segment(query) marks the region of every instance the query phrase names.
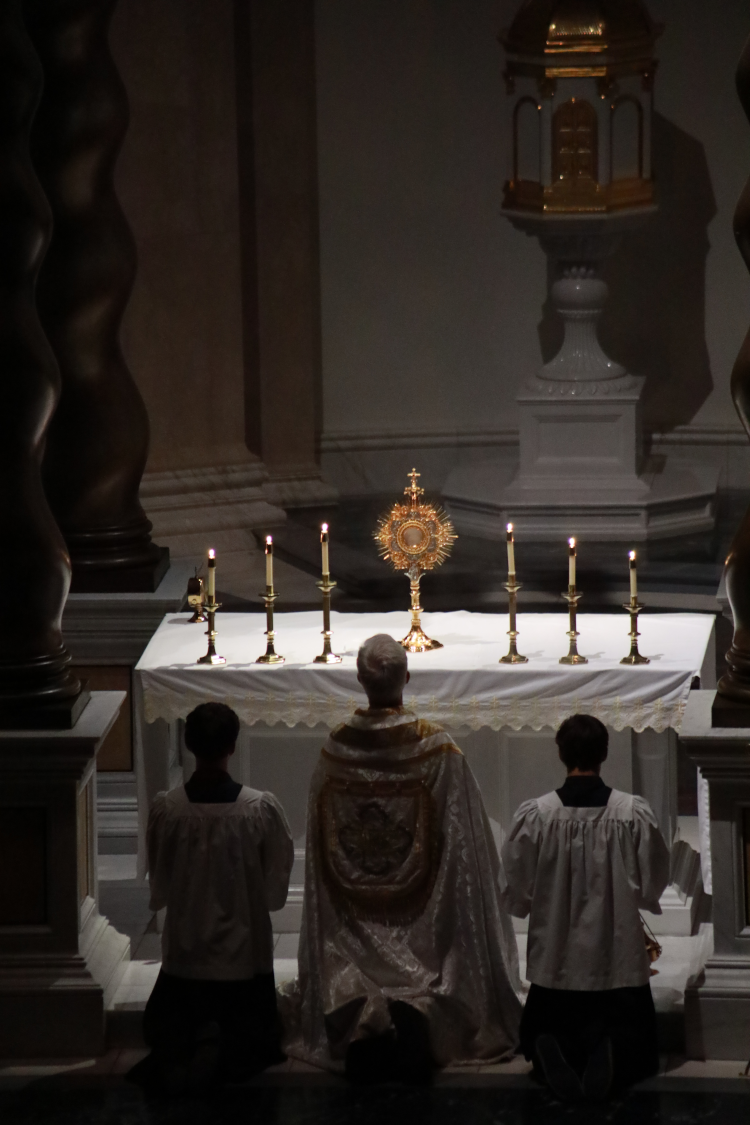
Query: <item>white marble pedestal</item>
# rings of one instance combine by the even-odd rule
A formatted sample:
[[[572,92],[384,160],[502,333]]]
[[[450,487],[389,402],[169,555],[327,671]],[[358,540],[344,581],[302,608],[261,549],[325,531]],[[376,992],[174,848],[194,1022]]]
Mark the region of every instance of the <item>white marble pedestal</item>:
[[[750,851],[750,721],[748,728],[711,728],[711,711],[715,691],[691,692],[679,737],[689,755],[699,767],[709,789],[714,943],[714,951],[701,974],[687,986],[685,997],[686,1051],[689,1058],[736,1059],[750,1057],[750,883],[748,879]]]
[[[109,997],[114,994],[130,956],[130,942],[99,914],[96,857],[96,782],[95,757],[124,700],[124,692],[95,692],[72,731],[0,731],[0,833],[3,843],[0,901],[0,1058],[66,1057],[99,1054],[104,1050],[104,1010]]]
[[[549,260],[553,279],[549,296],[566,329],[561,349],[540,371],[522,382],[517,398],[519,423],[519,465],[514,481],[507,483],[507,464],[499,459],[461,467],[448,478],[443,493],[458,530],[486,538],[500,538],[506,521],[513,523],[519,536],[537,540],[554,540],[573,535],[592,540],[636,542],[713,528],[717,471],[702,472],[676,462],[649,469],[643,462],[640,408],[644,379],[633,376],[603,352],[597,336],[597,325],[609,292],[602,275],[604,260],[614,252],[623,236],[643,223],[654,208],[606,214],[557,214],[504,211],[515,227],[539,238]]]

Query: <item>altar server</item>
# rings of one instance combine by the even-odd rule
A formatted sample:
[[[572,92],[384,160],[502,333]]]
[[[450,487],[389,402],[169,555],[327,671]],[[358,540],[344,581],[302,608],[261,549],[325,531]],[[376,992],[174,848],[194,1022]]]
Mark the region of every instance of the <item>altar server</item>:
[[[437,725],[420,719],[403,705],[402,693],[408,678],[406,651],[387,634],[372,637],[358,650],[358,679],[368,696],[369,708],[357,710],[326,742],[311,783],[308,812],[305,894],[299,952],[299,980],[286,989],[282,1011],[288,1024],[287,1052],[361,1082],[389,1079],[428,1081],[435,1067],[455,1062],[492,1062],[512,1055],[517,1044],[520,1013],[517,949],[510,919],[498,901],[504,877],[481,795],[465,758],[450,736]]]
[[[283,1059],[273,971],[273,934],[269,913],[285,905],[293,857],[293,843],[283,810],[274,796],[239,784],[227,772],[239,732],[239,719],[224,703],[206,703],[194,709],[185,722],[185,745],[196,757],[196,770],[185,785],[157,795],[150,813],[147,832],[151,910],[167,908],[162,943],[163,964],[144,1014],[144,1036],[153,1053],[130,1073],[135,1081],[177,1092],[208,1086],[217,1080],[243,1079]]]
[[[645,799],[609,788],[598,775],[608,749],[608,732],[599,719],[577,714],[564,722],[555,735],[560,757],[568,771],[562,788],[519,806],[502,852],[507,878],[503,899],[516,918],[529,917],[526,975],[531,984],[521,1024],[521,1048],[555,1092],[564,1097],[602,1099],[611,1091],[656,1073],[658,1066],[656,1019],[650,987],[650,965],[639,908],[660,914],[659,899],[669,879],[669,853],[651,809]]]

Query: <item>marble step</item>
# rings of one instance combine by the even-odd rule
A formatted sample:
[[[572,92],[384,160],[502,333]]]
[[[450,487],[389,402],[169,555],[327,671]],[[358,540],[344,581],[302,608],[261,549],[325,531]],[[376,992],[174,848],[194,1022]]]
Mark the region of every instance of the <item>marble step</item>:
[[[687,982],[699,973],[713,948],[713,930],[711,925],[703,923],[698,934],[691,936],[665,936],[660,939],[664,952],[655,967],[657,971],[651,982],[659,1027],[660,1050],[680,1053],[684,1048],[684,993]],[[142,1014],[160,968],[160,962],[155,961],[131,961],[127,966],[118,987],[107,1008],[107,1047],[142,1047]],[[298,934],[277,934],[275,950],[274,969],[277,986],[295,978],[297,974],[297,958]],[[521,977],[523,981],[526,961],[526,935],[517,934]]]

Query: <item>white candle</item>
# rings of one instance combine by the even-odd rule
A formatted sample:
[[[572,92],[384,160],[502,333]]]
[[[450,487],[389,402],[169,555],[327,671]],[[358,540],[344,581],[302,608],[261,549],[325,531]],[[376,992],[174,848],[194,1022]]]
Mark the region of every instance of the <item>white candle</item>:
[[[266,557],[266,586],[272,588],[273,586],[273,543],[272,536],[268,535],[266,539],[265,553]]]
[[[508,562],[508,574],[509,578],[515,577],[515,567],[514,546],[513,523],[508,523],[506,527],[506,538]]]
[[[329,537],[328,524],[324,522],[321,526],[321,540],[322,562],[322,572],[324,577],[328,577],[330,573],[329,566]]]
[[[636,558],[636,552],[633,550],[629,552],[629,564],[630,590],[631,598],[637,598],[637,581]]]
[[[568,542],[569,548],[569,587],[575,587],[576,581],[576,542],[575,538],[569,538]]]
[[[216,564],[215,550],[211,548],[208,552],[208,598],[211,602],[215,601],[215,586]]]

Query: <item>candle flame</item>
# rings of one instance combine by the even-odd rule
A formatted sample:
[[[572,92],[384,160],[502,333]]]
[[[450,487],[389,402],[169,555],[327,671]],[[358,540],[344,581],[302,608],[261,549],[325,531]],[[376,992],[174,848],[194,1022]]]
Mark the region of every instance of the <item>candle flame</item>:
[[[323,533],[327,533],[329,529],[329,525],[327,523],[323,523],[321,526],[321,530]]]
[[[215,550],[213,549],[209,549],[208,553],[208,557],[211,559],[215,559]]]
[[[508,523],[506,527],[507,532],[512,534],[514,529],[512,523]]]
[[[575,549],[576,543],[576,542],[575,538],[569,538],[568,542],[569,546],[571,549]]]
[[[266,538],[266,544],[271,546],[273,541],[272,536],[268,535]]]
[[[634,549],[629,552],[629,557],[630,561],[635,561],[636,557],[636,553]]]

